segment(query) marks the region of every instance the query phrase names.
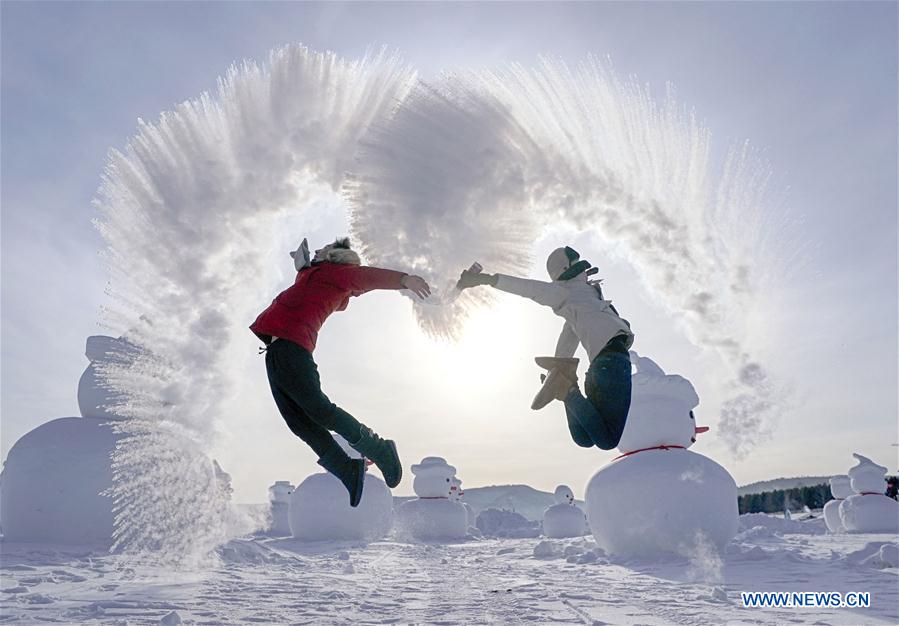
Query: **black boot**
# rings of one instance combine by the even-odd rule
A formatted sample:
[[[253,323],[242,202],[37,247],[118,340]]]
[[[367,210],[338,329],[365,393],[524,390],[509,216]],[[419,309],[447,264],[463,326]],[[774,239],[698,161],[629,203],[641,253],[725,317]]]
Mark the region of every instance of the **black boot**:
[[[361,500],[364,486],[365,470],[365,459],[351,459],[340,449],[340,456],[335,453],[319,459],[317,463],[339,479],[349,492],[351,507],[356,507]]]
[[[400,483],[402,476],[402,468],[394,440],[383,439],[363,424],[360,429],[360,435],[357,441],[349,443],[353,448],[375,463],[382,473],[386,484],[391,488],[395,487]]]

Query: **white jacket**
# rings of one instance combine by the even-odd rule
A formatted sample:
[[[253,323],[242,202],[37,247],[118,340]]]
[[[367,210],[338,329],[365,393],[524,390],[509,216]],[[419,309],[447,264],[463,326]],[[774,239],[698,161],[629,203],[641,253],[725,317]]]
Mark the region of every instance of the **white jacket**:
[[[586,274],[582,274],[570,280],[547,282],[498,274],[495,288],[531,299],[540,304],[551,308],[566,321],[558,340],[555,355],[561,357],[572,357],[579,343],[583,345],[591,362],[603,348],[609,340],[618,335],[626,335],[632,339],[633,335],[627,323],[619,317],[611,307],[611,301],[599,299],[597,290],[587,282]]]

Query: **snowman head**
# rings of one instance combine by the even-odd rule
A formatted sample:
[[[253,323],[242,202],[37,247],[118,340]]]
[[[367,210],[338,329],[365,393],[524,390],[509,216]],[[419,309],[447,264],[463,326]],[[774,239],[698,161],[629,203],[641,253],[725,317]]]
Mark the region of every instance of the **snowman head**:
[[[114,408],[119,400],[117,393],[109,388],[102,370],[108,366],[119,366],[131,364],[137,359],[140,353],[136,345],[123,338],[98,335],[87,337],[85,354],[90,362],[79,381],[77,396],[81,416],[109,420],[121,420],[121,416],[116,414]]]
[[[453,477],[451,481],[450,494],[450,499],[454,501],[460,501],[464,493],[461,488],[462,482],[459,478]]]
[[[557,504],[566,504],[573,505],[575,500],[572,489],[566,485],[560,485],[555,488],[554,494],[555,500]]]
[[[425,457],[420,463],[412,466],[411,470],[414,476],[413,489],[417,496],[428,498],[449,498],[453,478],[456,472],[456,468],[447,464],[443,457]]]
[[[291,493],[293,493],[294,487],[289,481],[277,481],[269,487],[269,500],[273,503],[289,503]]]
[[[699,404],[699,399],[693,386],[688,380],[678,375],[667,374],[655,362],[632,351],[630,357],[637,370],[632,376],[632,400],[625,428],[617,448],[624,453],[651,447],[666,445],[689,447],[695,442],[697,435],[707,431],[707,427],[696,425],[693,409]]]
[[[829,478],[829,482],[832,496],[839,499],[844,499],[850,496],[853,492],[850,483],[850,479],[848,475],[840,475]]]
[[[885,489],[884,483],[887,470],[886,467],[878,465],[868,458],[855,452],[853,455],[859,463],[848,471],[851,487],[856,493],[883,493]]]

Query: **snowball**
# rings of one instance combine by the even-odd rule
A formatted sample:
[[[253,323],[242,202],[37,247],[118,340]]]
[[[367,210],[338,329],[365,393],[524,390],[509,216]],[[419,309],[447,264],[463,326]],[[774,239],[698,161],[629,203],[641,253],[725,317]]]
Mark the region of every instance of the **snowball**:
[[[405,502],[399,507],[397,519],[397,531],[416,540],[436,541],[460,539],[466,537],[467,525],[467,512],[461,504],[444,498],[426,499],[418,498]]]
[[[389,532],[393,522],[393,506],[392,495],[384,481],[370,474],[366,474],[362,499],[357,507],[350,507],[348,492],[339,479],[329,473],[317,473],[306,478],[291,494],[288,514],[291,533],[296,538],[309,541],[322,540],[359,540],[374,541],[382,538]]]
[[[556,504],[545,510],[543,518],[543,533],[546,537],[554,538],[579,537],[585,535],[588,531],[585,514],[577,505],[567,504]]]
[[[839,506],[840,519],[845,530],[849,532],[872,533],[899,533],[899,502],[884,495],[876,494],[863,495],[857,494],[842,501]]]

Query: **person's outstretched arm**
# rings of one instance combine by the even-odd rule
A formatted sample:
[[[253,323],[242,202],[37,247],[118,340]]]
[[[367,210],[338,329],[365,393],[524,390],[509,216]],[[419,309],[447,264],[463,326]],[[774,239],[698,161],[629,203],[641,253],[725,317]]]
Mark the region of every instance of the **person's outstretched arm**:
[[[502,274],[485,274],[464,270],[456,286],[461,290],[480,285],[489,285],[506,292],[528,298],[538,303],[555,309],[562,304],[567,293],[565,289],[553,283],[515,277]]]
[[[427,298],[430,294],[430,288],[426,281],[420,277],[393,270],[368,266],[349,266],[352,270],[347,272],[348,287],[357,295],[373,290],[380,289],[393,290],[408,289],[421,298]]]

